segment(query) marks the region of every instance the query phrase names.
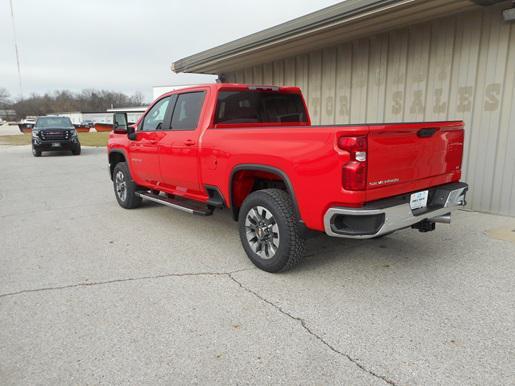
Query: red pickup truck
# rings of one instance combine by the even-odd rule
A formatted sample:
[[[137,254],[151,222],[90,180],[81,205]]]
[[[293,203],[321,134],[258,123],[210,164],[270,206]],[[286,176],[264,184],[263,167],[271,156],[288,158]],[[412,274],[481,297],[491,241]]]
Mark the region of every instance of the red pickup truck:
[[[434,230],[437,222],[450,223],[450,212],[464,204],[468,186],[460,181],[464,138],[463,121],[312,126],[305,102],[299,88],[229,84],[210,84],[167,93],[158,98],[135,125],[129,125],[125,114],[115,114],[113,128],[108,144],[110,172],[117,201],[124,209],[136,208],[145,199],[198,215],[211,215],[216,208],[229,208],[239,225],[240,238],[244,249],[251,261],[261,269],[271,272],[285,271],[298,263],[302,257],[304,241],[310,230],[324,232],[329,236],[361,239],[376,238],[409,227],[425,232]]]

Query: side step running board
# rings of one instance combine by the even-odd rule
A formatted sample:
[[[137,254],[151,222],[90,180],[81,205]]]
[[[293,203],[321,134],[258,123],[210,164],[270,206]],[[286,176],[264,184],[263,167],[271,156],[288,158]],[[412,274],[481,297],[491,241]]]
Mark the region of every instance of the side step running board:
[[[192,214],[204,216],[208,216],[213,214],[213,210],[202,204],[194,201],[170,198],[164,196],[158,195],[148,192],[136,192],[136,194],[142,198],[164,205]]]

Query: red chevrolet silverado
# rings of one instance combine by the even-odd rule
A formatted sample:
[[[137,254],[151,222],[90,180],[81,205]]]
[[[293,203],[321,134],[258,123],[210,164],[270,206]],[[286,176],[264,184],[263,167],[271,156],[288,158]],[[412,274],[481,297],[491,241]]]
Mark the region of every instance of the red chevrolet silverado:
[[[129,125],[125,114],[116,113],[108,144],[110,172],[116,198],[120,206],[127,209],[137,208],[145,199],[198,215],[211,215],[216,208],[229,208],[239,225],[240,238],[246,254],[257,267],[270,272],[285,271],[302,259],[305,238],[310,231],[325,232],[328,236],[363,239],[380,237],[398,230],[411,227],[423,232],[434,230],[437,222],[450,223],[450,212],[464,205],[468,185],[460,181],[464,138],[463,121],[312,126],[305,102],[299,88],[232,84],[211,84],[171,92],[163,95],[154,102],[136,124]]]

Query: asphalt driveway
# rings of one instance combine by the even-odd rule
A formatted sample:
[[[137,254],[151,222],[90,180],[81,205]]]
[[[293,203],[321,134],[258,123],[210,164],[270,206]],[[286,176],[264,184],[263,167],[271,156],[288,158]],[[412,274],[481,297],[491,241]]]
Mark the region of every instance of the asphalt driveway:
[[[237,228],[227,211],[203,219],[151,203],[133,211],[122,210],[116,203],[107,171],[105,149],[84,148],[81,157],[62,155],[33,158],[28,147],[0,147],[0,384],[87,384],[110,383],[151,384],[161,383],[238,384],[450,384],[515,384],[515,256],[515,218],[465,212],[458,213],[451,226],[439,225],[434,233],[425,234],[404,230],[380,240],[354,241],[333,239],[323,236],[310,240],[305,263],[289,273],[272,275],[258,270],[248,261],[240,245]]]

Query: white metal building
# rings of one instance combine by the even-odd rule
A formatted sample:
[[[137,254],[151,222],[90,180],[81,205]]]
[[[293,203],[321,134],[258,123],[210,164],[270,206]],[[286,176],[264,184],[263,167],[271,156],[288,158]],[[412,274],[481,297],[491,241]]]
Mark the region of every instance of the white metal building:
[[[515,216],[515,22],[508,20],[515,12],[511,1],[485,0],[349,0],[314,13],[180,60],[172,64],[172,71],[217,74],[224,82],[231,82],[301,86],[308,103],[314,124],[456,120],[465,120],[466,138],[464,161],[464,180],[470,184],[469,207],[476,210]]]
[[[141,107],[135,107],[117,108],[109,109],[104,112],[65,112],[54,114],[56,115],[69,117],[73,124],[79,124],[86,120],[90,120],[96,123],[112,123],[113,113],[116,112],[126,112],[129,122],[136,122],[143,113],[145,112],[146,108],[145,106]]]
[[[109,117],[107,122],[112,123],[113,113],[118,112],[123,112],[127,113],[127,118],[128,122],[137,122],[138,120],[143,114],[146,110],[147,106],[141,106],[139,107],[115,108],[109,109],[107,111]]]

